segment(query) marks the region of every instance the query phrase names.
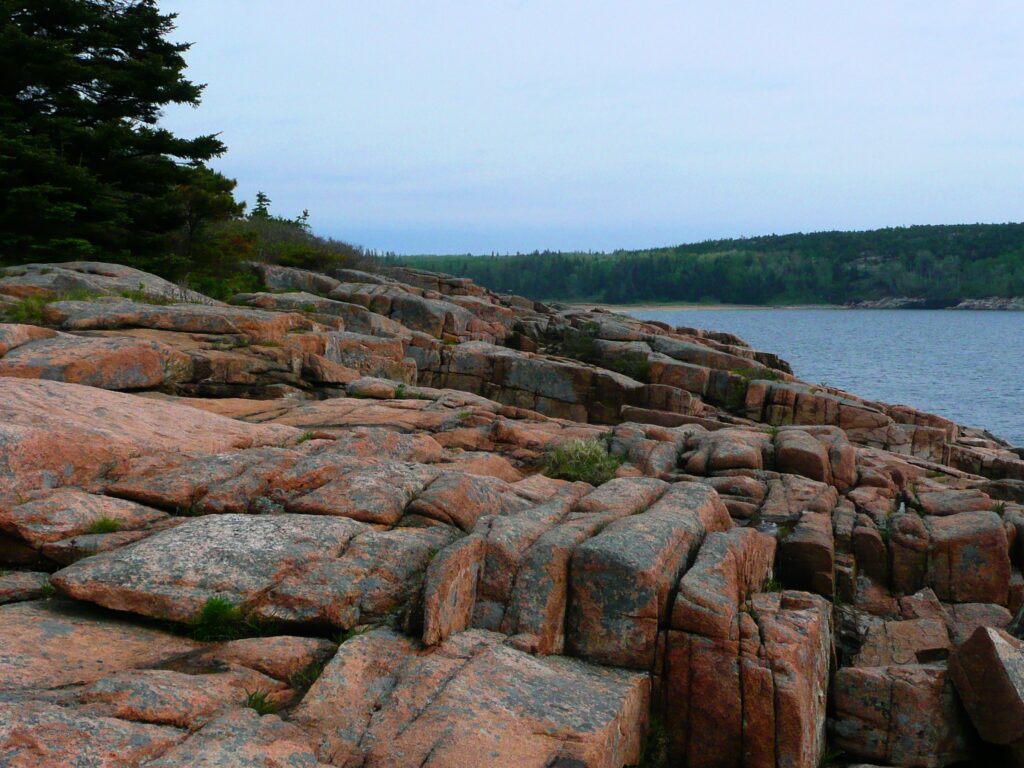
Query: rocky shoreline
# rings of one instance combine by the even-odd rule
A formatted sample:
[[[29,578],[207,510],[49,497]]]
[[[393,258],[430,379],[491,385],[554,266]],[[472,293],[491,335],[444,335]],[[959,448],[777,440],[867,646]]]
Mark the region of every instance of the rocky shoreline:
[[[823,764],[889,766],[1024,765],[1024,649],[1018,637],[1024,599],[1024,458],[1009,445],[944,418],[801,381],[784,360],[728,334],[640,321],[602,309],[560,308],[483,289],[466,280],[402,267],[375,274],[342,269],[330,275],[256,264],[264,289],[220,303],[124,266],[79,262],[0,269],[0,450],[0,766],[185,766],[729,766],[815,768]],[[574,449],[601,462],[606,475],[556,467],[555,457]]]
[[[924,309],[969,310],[1018,311],[1024,310],[1024,297],[992,297],[977,299],[932,300],[920,297],[888,297],[883,299],[859,301],[845,305],[846,308],[857,309]]]

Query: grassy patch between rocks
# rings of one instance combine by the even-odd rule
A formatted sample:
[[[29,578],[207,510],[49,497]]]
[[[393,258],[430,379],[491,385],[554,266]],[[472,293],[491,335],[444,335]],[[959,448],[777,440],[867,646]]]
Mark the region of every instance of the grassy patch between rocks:
[[[246,691],[246,699],[245,706],[254,710],[260,715],[272,714],[277,711],[276,705],[268,699],[268,692],[261,690],[254,691]]]
[[[596,439],[574,439],[566,442],[551,450],[544,473],[548,477],[573,481],[584,481],[596,486],[604,483],[613,478],[623,460],[609,454],[603,441]]]
[[[121,522],[117,519],[106,516],[102,516],[92,522],[88,529],[88,533],[93,534],[104,534],[118,532],[121,528]]]
[[[207,601],[191,623],[191,633],[194,639],[202,641],[224,641],[263,634],[264,628],[261,624],[245,616],[239,606],[224,598],[213,597]]]

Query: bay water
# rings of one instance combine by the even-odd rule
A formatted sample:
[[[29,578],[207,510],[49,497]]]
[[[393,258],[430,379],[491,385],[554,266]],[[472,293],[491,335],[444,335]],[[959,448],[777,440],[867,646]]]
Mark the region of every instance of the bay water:
[[[774,352],[790,362],[796,375],[807,382],[832,385],[869,399],[905,404],[972,426],[984,428],[1018,446],[1024,446],[1024,312],[909,310],[771,309],[633,308],[618,310],[632,316],[682,326],[730,332],[741,337],[756,349]]]

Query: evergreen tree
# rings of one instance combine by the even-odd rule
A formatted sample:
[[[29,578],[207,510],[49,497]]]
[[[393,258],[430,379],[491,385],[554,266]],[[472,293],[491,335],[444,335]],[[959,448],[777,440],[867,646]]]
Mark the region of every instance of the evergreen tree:
[[[271,200],[263,191],[258,191],[256,197],[256,203],[251,214],[251,218],[267,219],[270,215],[269,210]]]
[[[197,200],[182,190],[197,182],[210,194],[217,185],[229,196],[232,183],[201,165],[226,150],[215,134],[184,139],[157,125],[161,108],[169,104],[198,105],[203,87],[184,78],[186,44],[168,41],[176,16],[159,12],[155,0],[0,0],[0,259],[15,261],[93,257],[114,259],[163,272],[172,232],[196,226]],[[206,216],[214,207],[230,208],[225,199],[206,207]]]

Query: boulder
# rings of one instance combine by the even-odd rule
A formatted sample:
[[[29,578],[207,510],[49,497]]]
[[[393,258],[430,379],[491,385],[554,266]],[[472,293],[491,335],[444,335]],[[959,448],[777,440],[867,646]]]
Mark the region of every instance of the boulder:
[[[349,630],[360,625],[398,619],[412,623],[420,617],[412,615],[417,608],[425,571],[436,555],[458,537],[458,530],[446,525],[432,525],[424,527],[402,527],[386,530],[367,528],[355,535],[340,556],[314,558],[282,576],[250,603],[252,615],[272,623],[290,622],[309,625],[328,626]]]
[[[112,390],[135,390],[156,388],[191,378],[191,363],[186,356],[159,342],[140,339],[83,337],[63,334],[56,337],[23,344],[0,358],[0,376],[61,381]]]
[[[240,335],[252,340],[279,342],[288,331],[312,329],[312,322],[302,314],[270,312],[250,308],[193,304],[150,305],[122,299],[89,301],[59,301],[44,306],[44,319],[50,324],[66,331],[79,331],[138,328],[195,333]]]
[[[73,598],[140,615],[183,622],[194,620],[209,600],[216,598],[240,606],[266,592],[293,570],[326,558],[337,558],[353,537],[366,529],[365,525],[346,518],[302,515],[262,516],[223,514],[197,518],[126,547],[87,558],[57,572],[51,580],[61,592]]]
[[[591,665],[568,658],[531,656],[502,644],[500,635],[475,630],[455,635],[433,649],[422,649],[417,642],[385,630],[376,630],[345,642],[291,717],[293,721],[315,736],[317,758],[335,765],[465,764],[466,759],[482,766],[522,766],[581,765],[609,768],[638,763],[646,724],[650,682],[647,675]]]
[[[423,587],[424,618],[423,643],[428,646],[437,644],[451,635],[470,628],[476,601],[477,587],[488,543],[482,535],[474,534],[462,539],[440,551],[428,566]]]
[[[834,683],[835,719],[832,730],[834,743],[852,757],[897,766],[913,766],[923,768],[939,768],[972,759],[973,751],[970,727],[956,698],[944,663],[871,667],[845,667],[836,672]]]
[[[637,669],[650,669],[654,662],[658,628],[667,624],[670,593],[685,568],[692,560],[708,532],[728,530],[733,525],[727,511],[713,489],[698,483],[679,483],[671,486],[659,500],[644,512],[618,519],[574,550],[570,568],[570,593],[566,622],[567,652],[598,663]]]
[[[775,467],[781,472],[799,475],[821,482],[830,483],[832,479],[831,463],[828,451],[822,443],[803,430],[789,428],[780,430],[774,440],[774,449]]]
[[[0,605],[37,599],[44,596],[49,587],[49,574],[44,572],[26,571],[8,571],[0,573]]]
[[[16,702],[0,702],[0,757],[7,766],[62,766],[85,765],[103,768],[139,765],[161,755],[184,738],[184,733],[176,728],[128,722],[115,718],[94,716],[87,713],[39,701]]]
[[[149,273],[125,265],[101,262],[79,261],[70,261],[57,264],[27,264],[14,267],[0,268],[0,294],[18,297],[38,296],[45,298],[57,298],[69,294],[88,294],[120,296],[126,293],[159,301],[167,300],[193,302],[215,305],[219,303],[201,294],[182,287]]]
[[[173,403],[155,401],[73,384],[0,377],[0,494],[84,482],[116,467],[124,467],[129,459],[143,454],[178,453],[185,451],[213,452],[255,445],[278,444],[296,440],[301,433],[287,426],[246,424]]]
[[[87,606],[56,600],[45,600],[0,606],[0,691],[16,691],[21,689],[50,688],[91,682],[118,670],[154,666],[196,649],[196,644],[186,638],[120,618],[111,617]]]
[[[942,600],[953,602],[984,602],[1005,605],[1008,600],[1010,575],[1009,545],[1005,529],[998,515],[989,511],[965,512],[943,517],[929,517],[925,520],[930,536],[930,547],[926,582]]]
[[[1024,644],[999,629],[979,627],[953,654],[950,660],[950,674],[970,719],[984,740],[996,744],[1015,746],[1019,754],[1024,755]]]
[[[275,768],[286,765],[298,768],[316,768],[317,762],[308,737],[300,728],[285,722],[275,715],[259,715],[251,709],[235,709],[209,723],[181,743],[166,752],[158,759],[146,764],[148,768],[173,768],[186,765],[198,768]]]
[[[167,520],[167,514],[131,501],[88,493],[76,488],[62,488],[51,491],[39,491],[28,494],[23,503],[5,507],[0,504],[0,529],[36,548],[48,543],[90,532],[99,521],[124,530],[142,529]]]

